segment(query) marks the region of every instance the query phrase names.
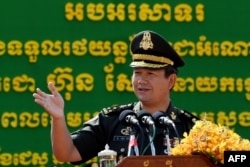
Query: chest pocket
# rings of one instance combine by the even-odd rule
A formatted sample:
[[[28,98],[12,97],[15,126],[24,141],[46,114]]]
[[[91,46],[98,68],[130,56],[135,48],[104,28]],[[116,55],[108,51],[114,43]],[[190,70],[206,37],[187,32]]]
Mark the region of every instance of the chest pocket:
[[[128,148],[129,138],[130,140],[129,131],[129,127],[123,126],[117,128],[116,129],[113,136],[109,142],[108,144],[109,144],[110,149],[111,149],[117,152],[117,161],[119,161],[125,157],[126,155],[127,157]]]

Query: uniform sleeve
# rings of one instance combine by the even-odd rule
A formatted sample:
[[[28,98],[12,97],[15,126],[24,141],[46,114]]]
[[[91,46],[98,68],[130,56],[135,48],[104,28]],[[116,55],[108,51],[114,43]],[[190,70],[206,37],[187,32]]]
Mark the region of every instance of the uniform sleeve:
[[[74,144],[79,152],[82,158],[82,161],[78,162],[74,162],[73,164],[78,164],[86,161],[98,155],[97,154],[97,153],[104,148],[106,140],[105,137],[106,136],[102,125],[101,126],[102,119],[100,115],[98,115],[84,124],[82,128],[72,133],[71,134],[72,139]]]
[[[96,156],[97,156],[98,152],[99,152],[104,149],[106,144],[112,140],[114,135],[115,130],[119,127],[119,119],[120,112],[121,112],[126,109],[129,109],[134,106],[131,104],[126,104],[128,105],[123,105],[105,108],[101,110],[101,111],[97,116],[85,123],[84,123],[82,128],[72,133],[71,134],[72,139],[74,144],[79,152],[82,158],[82,161],[76,162],[70,162],[73,164],[79,164],[85,162],[90,159]]]

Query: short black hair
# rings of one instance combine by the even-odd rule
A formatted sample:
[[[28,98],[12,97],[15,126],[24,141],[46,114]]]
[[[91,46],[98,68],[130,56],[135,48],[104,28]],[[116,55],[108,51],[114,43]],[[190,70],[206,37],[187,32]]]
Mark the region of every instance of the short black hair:
[[[165,77],[168,78],[171,74],[175,74],[178,75],[178,69],[176,67],[172,66],[166,66],[165,69]]]

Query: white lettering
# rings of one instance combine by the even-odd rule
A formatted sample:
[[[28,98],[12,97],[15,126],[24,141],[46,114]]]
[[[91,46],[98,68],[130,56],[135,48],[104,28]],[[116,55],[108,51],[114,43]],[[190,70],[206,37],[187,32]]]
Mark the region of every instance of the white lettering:
[[[245,159],[246,161],[246,155],[241,155],[241,161],[242,163]]]
[[[235,155],[235,162],[236,162],[240,159],[241,155]]]
[[[228,161],[229,162],[234,162],[234,156],[232,155],[230,155]]]
[[[242,163],[245,159],[246,161],[247,156],[245,155],[233,155],[235,156],[231,155],[230,155],[228,159],[228,162],[237,162],[239,159]]]

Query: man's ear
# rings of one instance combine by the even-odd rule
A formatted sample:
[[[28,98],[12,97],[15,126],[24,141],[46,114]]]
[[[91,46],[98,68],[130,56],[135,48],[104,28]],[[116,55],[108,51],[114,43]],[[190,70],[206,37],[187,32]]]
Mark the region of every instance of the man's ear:
[[[176,81],[177,75],[175,74],[171,74],[169,77],[169,87],[171,90],[174,86]]]

